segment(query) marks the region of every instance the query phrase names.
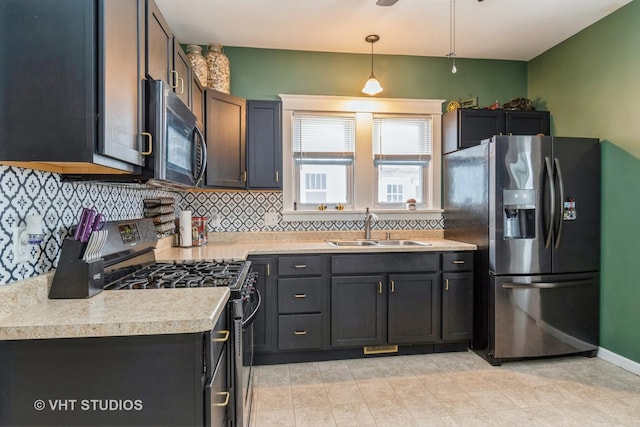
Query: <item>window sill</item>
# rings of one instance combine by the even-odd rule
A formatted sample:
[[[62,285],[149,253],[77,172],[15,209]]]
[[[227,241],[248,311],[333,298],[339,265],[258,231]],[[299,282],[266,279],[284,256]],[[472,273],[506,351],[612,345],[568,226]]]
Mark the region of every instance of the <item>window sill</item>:
[[[297,221],[301,222],[322,221],[352,221],[364,219],[365,211],[332,211],[328,210],[322,211],[288,211],[282,211],[282,221],[286,222]],[[400,209],[396,210],[386,210],[382,211],[374,210],[370,210],[378,216],[379,220],[438,220],[442,218],[443,209],[437,209],[409,210]]]

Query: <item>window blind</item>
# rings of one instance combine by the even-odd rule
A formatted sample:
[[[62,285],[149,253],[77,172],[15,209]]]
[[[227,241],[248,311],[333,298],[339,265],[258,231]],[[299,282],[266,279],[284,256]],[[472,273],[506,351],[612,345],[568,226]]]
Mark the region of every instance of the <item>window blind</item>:
[[[303,113],[295,113],[293,123],[293,151],[295,156],[317,156],[318,154],[344,157],[353,155],[355,148],[355,117],[342,115],[327,115]]]
[[[395,157],[408,158],[429,158],[432,152],[432,135],[431,126],[432,122],[430,117],[404,117],[400,118],[390,117],[374,117],[373,122],[373,133],[374,155],[378,158],[391,158]]]

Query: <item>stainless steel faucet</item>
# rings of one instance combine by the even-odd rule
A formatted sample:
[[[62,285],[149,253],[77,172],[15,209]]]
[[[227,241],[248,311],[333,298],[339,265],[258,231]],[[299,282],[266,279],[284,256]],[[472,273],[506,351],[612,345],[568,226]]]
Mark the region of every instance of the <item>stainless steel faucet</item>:
[[[371,225],[373,221],[377,221],[379,217],[375,214],[370,212],[368,206],[366,209],[364,227],[365,239],[370,239],[371,237]]]

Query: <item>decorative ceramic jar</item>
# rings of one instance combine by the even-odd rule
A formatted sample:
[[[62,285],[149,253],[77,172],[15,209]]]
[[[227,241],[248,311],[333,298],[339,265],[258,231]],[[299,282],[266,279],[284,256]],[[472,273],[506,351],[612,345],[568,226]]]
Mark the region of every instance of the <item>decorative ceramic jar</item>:
[[[211,43],[208,47],[208,51],[205,56],[207,65],[208,79],[207,88],[213,89],[228,94],[230,93],[230,72],[229,59],[223,52],[221,43]]]
[[[207,62],[205,58],[202,54],[202,47],[198,45],[191,44],[187,46],[187,57],[189,58],[191,66],[193,70],[196,75],[198,80],[203,87],[207,87],[208,81],[208,77]]]

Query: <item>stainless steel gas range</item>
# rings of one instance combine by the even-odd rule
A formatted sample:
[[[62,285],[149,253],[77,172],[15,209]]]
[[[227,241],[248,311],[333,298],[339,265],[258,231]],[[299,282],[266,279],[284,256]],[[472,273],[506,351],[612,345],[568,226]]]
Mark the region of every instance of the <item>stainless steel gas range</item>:
[[[228,370],[231,374],[228,383],[231,394],[228,404],[227,418],[230,426],[248,426],[250,421],[253,391],[253,322],[261,303],[261,297],[254,285],[256,280],[256,273],[251,271],[251,262],[242,260],[197,260],[195,261],[155,262],[139,265],[128,266],[112,270],[105,275],[105,290],[147,290],[223,286],[228,286],[231,292],[230,305],[230,322],[233,326],[231,345],[230,358]],[[205,390],[205,401],[209,403],[205,408],[205,421],[212,418],[210,414],[219,407],[220,401],[209,391]],[[217,360],[211,360],[209,364],[214,367]],[[213,378],[209,377],[206,384],[211,384]],[[211,349],[208,354],[216,354]]]

